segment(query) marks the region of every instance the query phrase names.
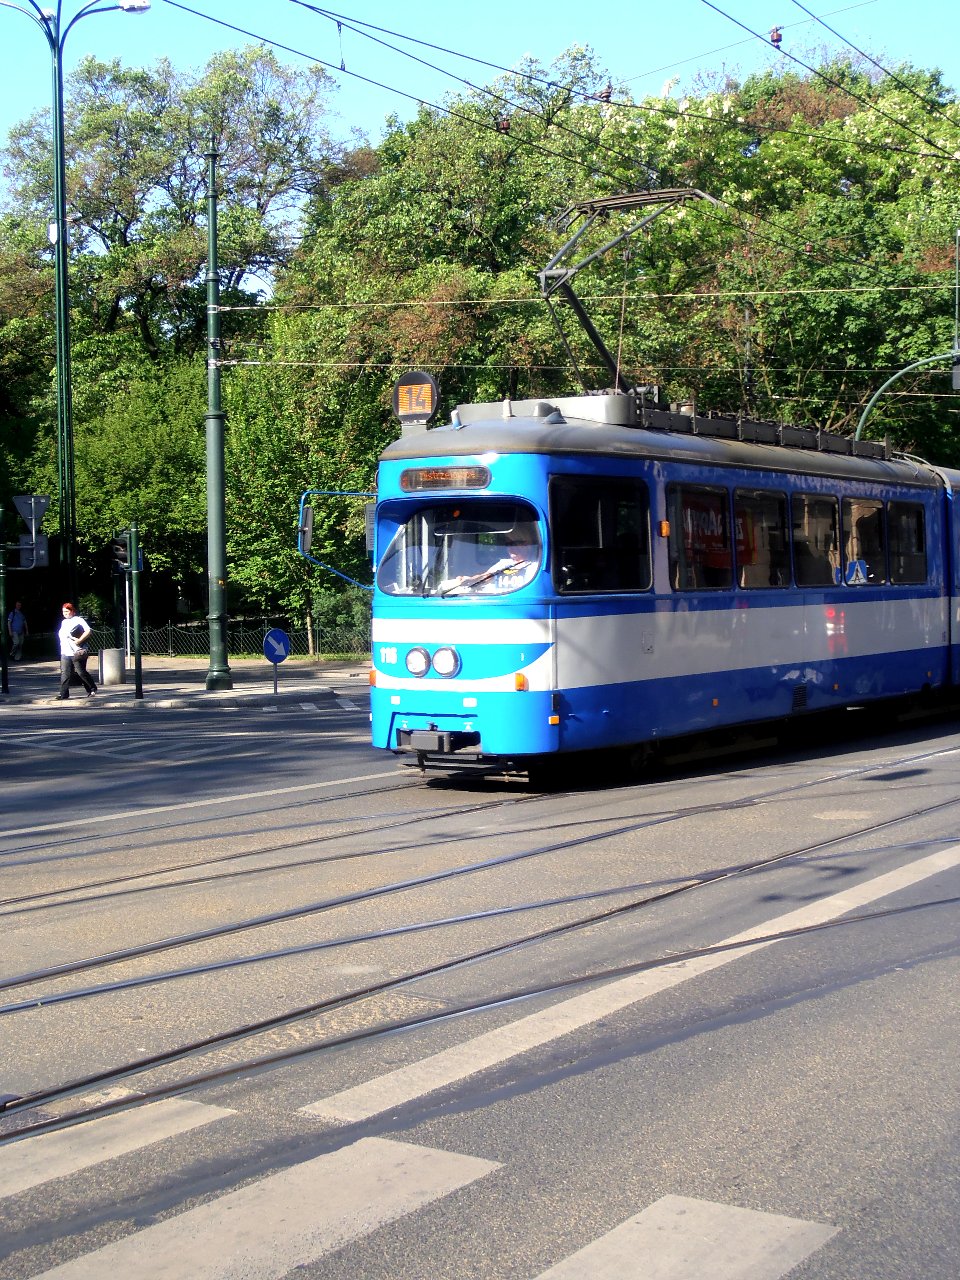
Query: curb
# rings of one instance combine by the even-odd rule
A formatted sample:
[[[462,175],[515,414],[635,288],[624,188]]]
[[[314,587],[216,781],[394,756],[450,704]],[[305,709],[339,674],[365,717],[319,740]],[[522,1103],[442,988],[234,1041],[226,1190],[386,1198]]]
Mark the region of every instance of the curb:
[[[273,710],[318,700],[328,703],[346,697],[366,705],[369,667],[366,663],[332,664],[321,671],[315,668],[288,672],[286,679],[281,675],[274,693],[274,678],[265,672],[263,663],[257,663],[258,669],[234,670],[234,688],[207,690],[204,683],[205,666],[198,662],[178,664],[157,663],[157,669],[144,671],[143,696],[137,699],[132,677],[117,685],[100,685],[94,698],[88,699],[79,688],[69,700],[71,707],[80,704],[114,710],[119,708],[188,709],[197,707],[226,710],[263,708]],[[57,696],[59,668],[51,662],[12,668],[10,674],[11,692],[0,696],[0,716],[6,707],[65,705]]]
[[[294,690],[256,690],[208,691],[200,689],[195,691],[157,690],[145,691],[143,698],[137,698],[133,692],[112,692],[99,688],[94,698],[78,695],[66,700],[66,705],[115,709],[188,709],[192,708],[227,709],[255,709],[259,706],[275,711],[284,705],[300,705],[321,699],[338,700],[340,695],[332,687],[325,685],[312,685]],[[0,695],[0,709],[11,706],[64,706],[64,701],[55,695],[25,694]]]

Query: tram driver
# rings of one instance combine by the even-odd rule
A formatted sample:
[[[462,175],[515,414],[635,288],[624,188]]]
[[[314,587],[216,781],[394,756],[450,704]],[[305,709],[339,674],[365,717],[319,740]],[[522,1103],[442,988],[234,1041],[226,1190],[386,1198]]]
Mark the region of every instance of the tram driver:
[[[538,560],[537,549],[518,533],[507,538],[506,553],[488,572],[489,578],[479,586],[479,590],[498,592],[516,589],[530,581],[536,572]]]
[[[504,543],[499,549],[504,553],[488,567],[479,573],[459,576],[441,584],[440,594],[449,594],[460,590],[487,593],[502,593],[515,590],[529,582],[536,573],[539,562],[538,547],[532,536],[519,527],[505,537]]]

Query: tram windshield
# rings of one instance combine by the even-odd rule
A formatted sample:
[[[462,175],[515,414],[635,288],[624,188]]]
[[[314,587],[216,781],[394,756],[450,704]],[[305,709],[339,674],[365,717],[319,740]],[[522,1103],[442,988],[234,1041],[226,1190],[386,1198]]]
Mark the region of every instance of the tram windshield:
[[[377,581],[381,590],[395,595],[458,596],[477,594],[507,594],[527,584],[538,573],[542,552],[535,511],[523,502],[481,500],[439,504],[420,508],[398,528],[379,566]]]

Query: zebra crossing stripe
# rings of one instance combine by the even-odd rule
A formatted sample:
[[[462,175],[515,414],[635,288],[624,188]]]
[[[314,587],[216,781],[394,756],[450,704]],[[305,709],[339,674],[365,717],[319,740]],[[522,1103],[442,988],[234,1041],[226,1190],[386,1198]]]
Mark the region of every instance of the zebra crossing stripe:
[[[829,1225],[672,1195],[666,1197],[537,1277],[541,1280],[688,1280],[778,1280],[833,1237],[838,1230]]]
[[[81,1126],[24,1139],[5,1148],[0,1166],[0,1198],[8,1197],[59,1178],[234,1114],[230,1110],[189,1101],[174,1099],[148,1104],[131,1111],[100,1117]]]
[[[591,989],[430,1056],[301,1107],[301,1113],[341,1123],[359,1122],[387,1112],[588,1026],[607,1016],[701,975],[723,967],[774,944],[770,941],[749,942],[753,939],[828,922],[960,865],[960,844],[956,844],[768,921],[739,934],[723,939],[717,946],[733,948],[659,966]]]
[[[384,1139],[368,1138],[334,1152],[306,1161],[42,1273],[34,1280],[103,1280],[104,1276],[134,1277],[138,1280],[222,1280],[242,1276],[246,1280],[279,1280],[297,1267],[304,1266],[387,1223],[466,1186],[500,1167],[495,1162]]]

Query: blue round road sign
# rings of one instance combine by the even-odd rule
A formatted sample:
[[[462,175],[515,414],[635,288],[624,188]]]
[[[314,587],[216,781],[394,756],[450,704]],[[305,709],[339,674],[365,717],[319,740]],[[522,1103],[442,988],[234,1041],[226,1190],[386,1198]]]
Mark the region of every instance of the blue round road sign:
[[[280,629],[272,629],[264,636],[263,651],[265,656],[272,664],[277,664],[288,658],[290,651],[290,637],[286,632]]]

